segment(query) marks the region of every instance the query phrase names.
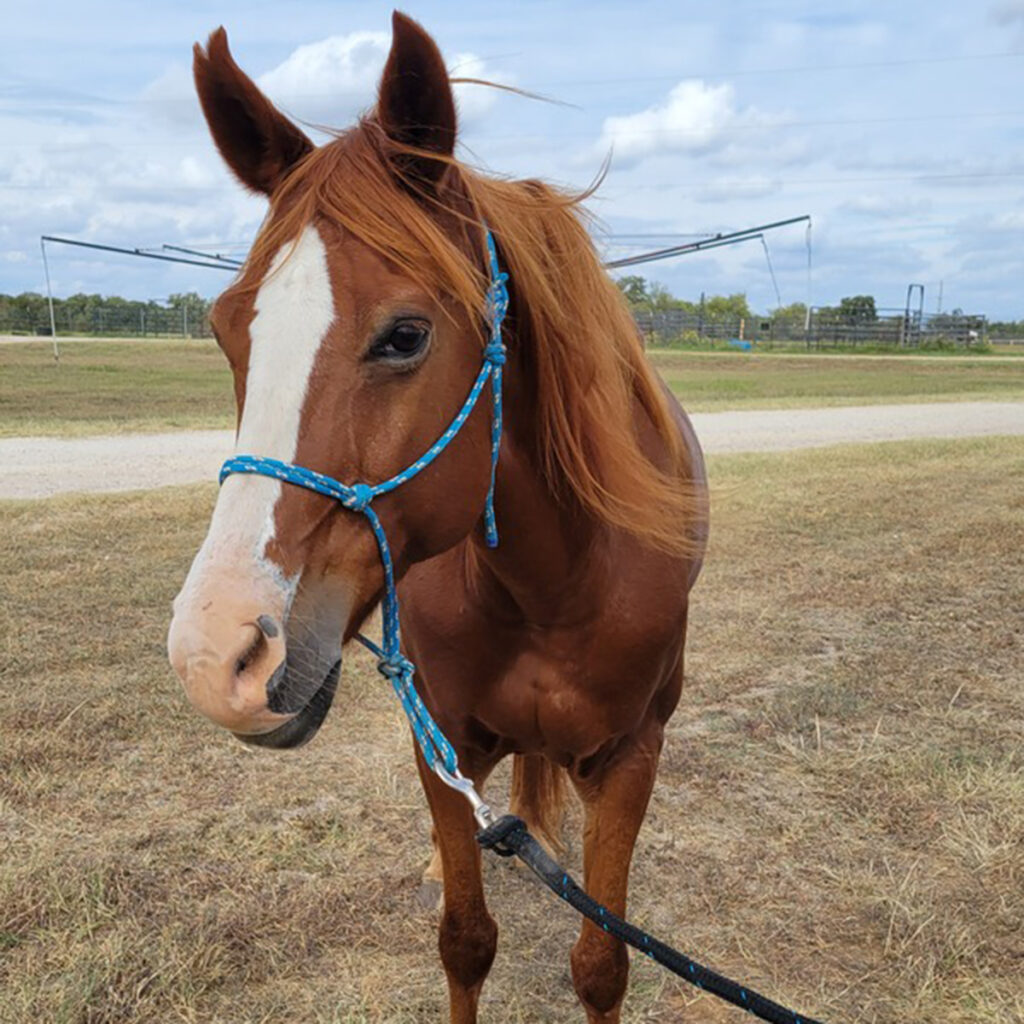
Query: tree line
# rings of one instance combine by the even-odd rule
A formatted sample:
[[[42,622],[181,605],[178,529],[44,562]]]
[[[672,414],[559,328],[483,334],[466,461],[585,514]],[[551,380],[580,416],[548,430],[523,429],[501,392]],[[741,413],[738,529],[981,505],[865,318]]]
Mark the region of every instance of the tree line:
[[[208,317],[212,301],[194,292],[172,294],[165,300],[131,300],[120,297],[80,293],[64,298],[54,298],[54,318],[58,334],[172,334],[205,336],[209,334]],[[0,333],[49,334],[50,318],[47,296],[34,292],[27,292],[17,295],[0,294]]]
[[[676,297],[663,285],[636,275],[627,275],[619,278],[616,282],[634,313],[642,315],[664,313],[677,310],[696,320],[702,320],[708,324],[749,322],[762,315],[751,309],[745,293],[704,296],[701,300],[692,301]],[[807,309],[804,303],[797,302],[774,310],[770,317],[777,323],[792,324],[801,328],[806,320]]]
[[[709,322],[748,320],[759,317],[785,323],[803,324],[806,320],[807,308],[805,303],[797,302],[777,308],[767,315],[751,310],[745,293],[707,296],[696,302],[676,297],[663,285],[636,275],[628,275],[617,279],[617,284],[635,313],[660,313],[672,310],[680,310],[695,317],[700,316]],[[827,322],[838,322],[852,325],[873,323],[879,320],[874,296],[858,295],[842,298],[836,307],[819,307],[816,312],[819,318]]]
[[[707,296],[696,302],[676,297],[663,285],[636,275],[627,275],[617,279],[617,283],[634,313],[651,314],[679,310],[710,323],[728,321],[750,320],[756,318],[770,319],[777,324],[804,324],[808,308],[801,301],[778,307],[769,314],[762,314],[751,309],[745,293]],[[854,295],[841,298],[837,305],[816,307],[815,314],[817,322],[822,325],[859,326],[865,327],[878,323],[880,318],[875,298],[870,295]],[[989,321],[985,327],[991,337],[1024,337],[1024,319],[1014,321]],[[945,313],[927,315],[933,326],[939,327],[945,319],[952,325],[964,319],[966,314],[958,308]]]

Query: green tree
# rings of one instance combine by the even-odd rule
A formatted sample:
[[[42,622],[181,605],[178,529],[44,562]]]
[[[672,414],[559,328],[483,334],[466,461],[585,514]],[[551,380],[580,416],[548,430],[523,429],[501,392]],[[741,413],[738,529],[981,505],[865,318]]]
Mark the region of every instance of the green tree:
[[[771,315],[771,319],[777,331],[782,331],[791,334],[803,331],[806,323],[807,307],[803,302],[796,302],[789,305],[777,308]]]
[[[194,292],[172,294],[168,299],[168,307],[181,317],[183,324],[187,324],[189,334],[196,335],[206,332],[206,322],[213,303]]]
[[[650,282],[648,289],[649,303],[650,308],[656,312],[661,312],[677,307],[678,301],[665,286],[657,282]]]
[[[645,306],[649,308],[650,298],[647,288],[647,281],[640,275],[627,275],[620,278],[616,282],[631,307]]]
[[[745,293],[736,293],[728,296],[710,296],[705,301],[705,316],[708,320],[719,321],[727,321],[743,319],[749,319],[752,315]]]
[[[859,295],[841,298],[838,310],[838,318],[847,324],[863,324],[874,323],[878,320],[874,297],[869,295]]]

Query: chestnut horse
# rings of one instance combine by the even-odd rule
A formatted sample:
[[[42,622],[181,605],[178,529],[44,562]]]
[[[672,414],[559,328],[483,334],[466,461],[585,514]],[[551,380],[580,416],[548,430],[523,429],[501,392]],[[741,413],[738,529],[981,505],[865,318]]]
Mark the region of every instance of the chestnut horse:
[[[240,276],[217,301],[210,320],[233,372],[238,414],[237,450],[305,466],[343,481],[383,481],[421,455],[447,427],[479,370],[487,333],[485,295],[489,281],[484,224],[493,233],[502,270],[509,274],[505,419],[494,497],[502,543],[494,550],[485,545],[481,514],[490,481],[490,422],[477,408],[436,463],[374,504],[394,556],[406,652],[417,666],[416,687],[478,788],[501,758],[514,754],[512,808],[539,834],[555,839],[567,775],[585,808],[584,867],[586,890],[615,913],[624,913],[631,854],[654,780],[666,723],[680,698],[689,592],[699,571],[704,546],[706,486],[701,454],[688,419],[650,369],[626,304],[595,254],[575,198],[536,181],[504,181],[471,170],[455,158],[456,112],[450,80],[436,44],[417,24],[397,13],[375,110],[321,148],[275,108],[235,64],[222,29],[195,51],[194,80],[218,151],[245,186],[270,198],[270,211]],[[168,643],[170,659],[197,709],[247,742],[283,748],[303,743],[319,728],[335,692],[343,646],[380,603],[384,581],[377,545],[364,517],[317,493],[269,477],[238,474],[225,479],[208,532],[176,600]],[[439,943],[455,1024],[475,1022],[480,989],[495,955],[498,930],[486,907],[470,806],[429,771],[416,753],[432,817],[444,888]],[[590,1022],[618,1022],[629,969],[622,944],[586,922],[570,956],[575,987]]]

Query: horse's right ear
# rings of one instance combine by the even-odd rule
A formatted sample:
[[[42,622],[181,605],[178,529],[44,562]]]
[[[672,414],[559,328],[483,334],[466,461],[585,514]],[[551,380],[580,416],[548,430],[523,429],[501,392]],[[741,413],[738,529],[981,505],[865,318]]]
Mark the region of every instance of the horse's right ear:
[[[205,51],[198,43],[194,47],[193,69],[197,93],[214,142],[228,166],[248,189],[270,195],[298,161],[315,147],[309,138],[274,106],[235,62],[229,50],[226,32],[221,26],[210,35]]]

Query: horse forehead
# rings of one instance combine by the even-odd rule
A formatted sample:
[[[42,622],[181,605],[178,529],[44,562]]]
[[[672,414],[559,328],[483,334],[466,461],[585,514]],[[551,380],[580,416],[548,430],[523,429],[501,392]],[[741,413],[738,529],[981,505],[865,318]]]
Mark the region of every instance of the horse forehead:
[[[237,441],[239,449],[290,461],[295,457],[303,405],[318,352],[337,315],[324,243],[315,226],[309,224],[293,242],[283,245],[273,259],[253,299],[253,315],[248,327],[250,347],[246,380],[246,395]]]

